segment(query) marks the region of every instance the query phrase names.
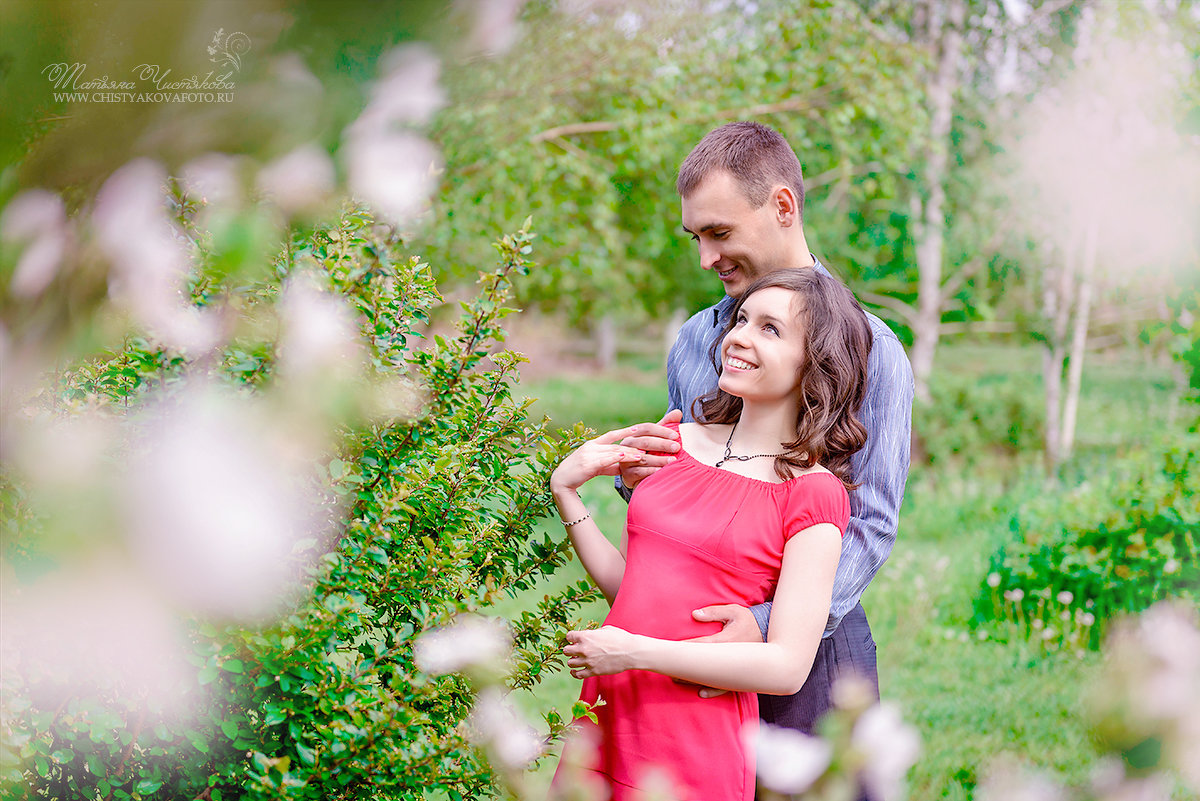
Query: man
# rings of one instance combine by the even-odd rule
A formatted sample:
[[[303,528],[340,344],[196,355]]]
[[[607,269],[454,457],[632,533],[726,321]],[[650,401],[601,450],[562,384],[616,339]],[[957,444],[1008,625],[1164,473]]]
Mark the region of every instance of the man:
[[[681,165],[676,186],[681,198],[683,228],[698,244],[701,268],[715,271],[727,294],[721,301],[691,317],[682,328],[667,359],[669,411],[664,420],[692,420],[694,400],[716,387],[717,373],[709,354],[739,297],[756,277],[778,269],[826,269],[809,251],[801,223],[804,193],[800,162],[785,140],[774,130],[753,122],[734,122],[713,130],[696,146]],[[851,495],[851,519],[843,541],[827,627],[804,688],[794,696],[760,696],[760,713],[765,722],[813,733],[817,720],[832,707],[831,686],[837,677],[852,673],[868,681],[879,698],[875,646],[860,597],[892,549],[908,469],[913,381],[911,367],[900,342],[879,318],[868,314],[873,340],[869,363],[867,392],[860,416],[869,436],[865,447],[852,458],[853,478],[860,486]],[[679,448],[676,434],[660,424],[644,424],[621,444],[654,452],[637,465],[623,469],[620,481],[626,493],[669,460]],[[735,605],[710,606],[693,613],[697,620],[722,622],[723,631],[709,639],[747,641],[766,638],[770,603],[749,610]],[[703,688],[700,694],[710,696],[719,692]]]

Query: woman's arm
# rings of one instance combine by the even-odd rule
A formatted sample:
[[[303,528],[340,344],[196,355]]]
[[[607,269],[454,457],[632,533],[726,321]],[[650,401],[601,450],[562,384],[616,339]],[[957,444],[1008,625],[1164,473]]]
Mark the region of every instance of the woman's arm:
[[[632,634],[616,627],[568,633],[569,645],[564,649],[573,676],[582,677],[615,673],[631,669],[650,670],[701,685],[730,690],[782,695],[797,693],[807,678],[828,617],[834,577],[841,551],[841,531],[833,524],[821,523],[794,534],[785,547],[779,583],[774,600],[767,643],[670,641]]]
[[[631,427],[608,432],[583,444],[562,461],[551,476],[550,487],[562,521],[567,528],[571,542],[585,569],[611,605],[622,581],[625,565],[624,554],[610,543],[594,522],[578,494],[577,489],[596,475],[617,475],[622,464],[639,461],[644,455],[643,451],[615,444],[631,433]]]

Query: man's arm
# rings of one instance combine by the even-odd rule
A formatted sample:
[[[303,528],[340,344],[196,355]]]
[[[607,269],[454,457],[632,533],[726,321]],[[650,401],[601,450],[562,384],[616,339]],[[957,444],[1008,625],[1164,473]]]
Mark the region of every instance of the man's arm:
[[[835,568],[839,559],[841,530],[834,523],[819,523],[793,535],[785,546],[776,596],[775,617],[768,641],[722,643],[663,640],[635,634],[609,626],[596,630],[570,632],[564,652],[573,676],[581,678],[633,669],[651,670],[687,682],[734,690],[787,695],[797,692],[805,681],[821,639],[824,611],[830,598]]]

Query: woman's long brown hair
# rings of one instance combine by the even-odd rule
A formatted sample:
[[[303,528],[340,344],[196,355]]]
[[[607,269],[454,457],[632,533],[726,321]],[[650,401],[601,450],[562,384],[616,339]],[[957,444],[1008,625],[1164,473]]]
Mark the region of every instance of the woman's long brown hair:
[[[867,432],[857,416],[865,396],[868,358],[873,338],[864,312],[849,289],[835,279],[807,267],[774,271],[754,281],[736,304],[726,328],[709,353],[719,376],[722,369],[720,354],[723,339],[732,330],[745,300],[756,292],[769,287],[781,287],[797,294],[795,308],[803,338],[803,353],[798,391],[801,400],[795,441],[783,443],[787,451],[775,460],[775,472],[784,480],[819,463],[837,476],[849,490],[856,487],[851,475],[850,459],[866,442]],[[739,419],[743,400],[718,388],[693,402],[693,416],[707,424],[734,424]]]

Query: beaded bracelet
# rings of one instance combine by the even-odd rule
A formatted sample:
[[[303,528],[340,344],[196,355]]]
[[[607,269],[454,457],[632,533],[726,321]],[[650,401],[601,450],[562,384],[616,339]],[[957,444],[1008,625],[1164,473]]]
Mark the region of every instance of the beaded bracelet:
[[[582,517],[576,520],[569,522],[559,519],[563,526],[569,528],[586,520],[591,517],[591,513],[589,512]]]

